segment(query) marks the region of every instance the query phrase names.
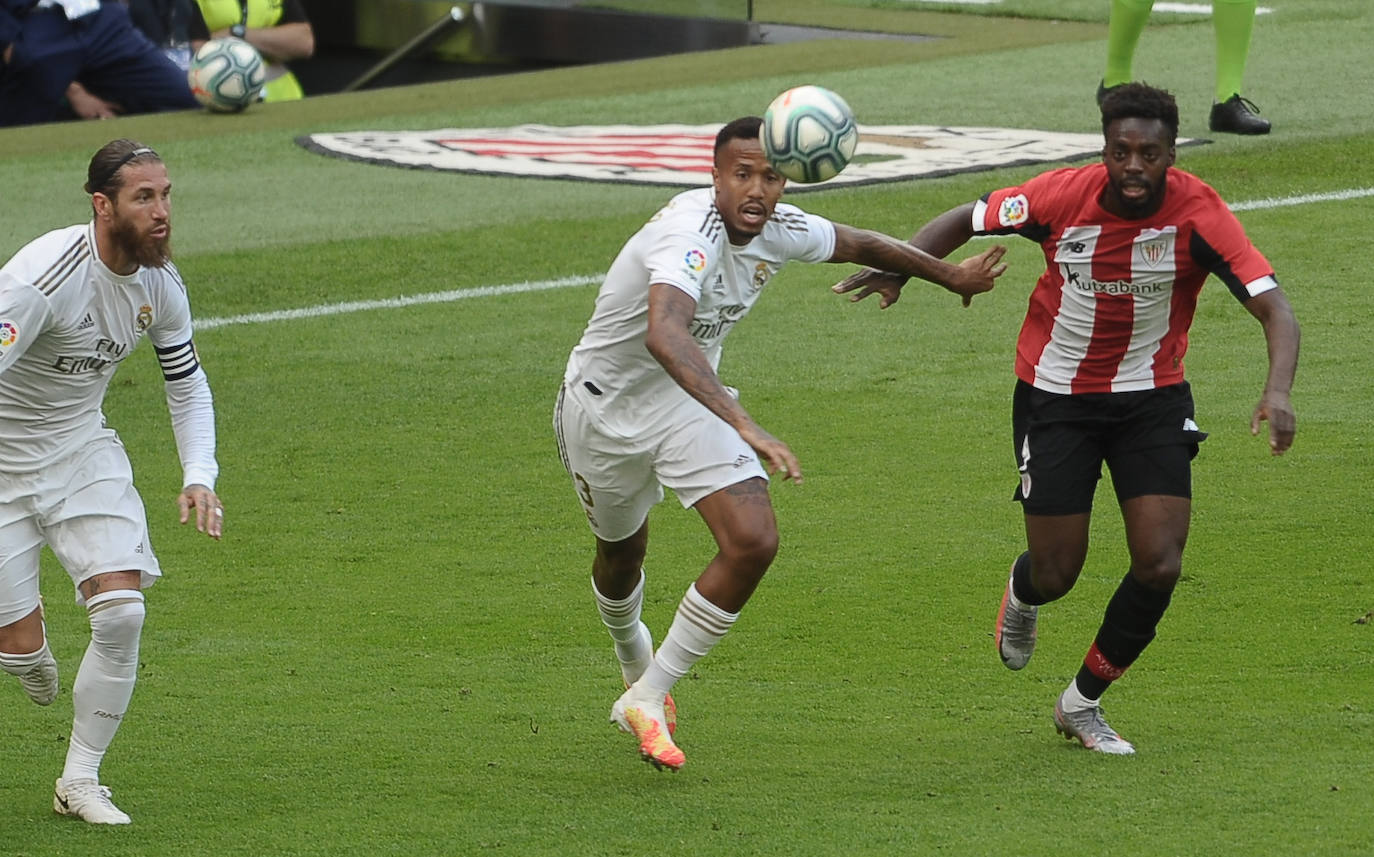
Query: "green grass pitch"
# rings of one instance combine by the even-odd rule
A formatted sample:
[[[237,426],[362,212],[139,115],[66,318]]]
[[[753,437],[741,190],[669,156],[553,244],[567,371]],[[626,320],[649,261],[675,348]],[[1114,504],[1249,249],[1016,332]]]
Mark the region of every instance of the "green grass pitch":
[[[1135,758],[1099,758],[1054,735],[1049,708],[1077,667],[1125,562],[1118,514],[1103,488],[1088,566],[1074,593],[1043,611],[1039,653],[1022,674],[999,665],[990,633],[1007,566],[1022,542],[1008,435],[1012,348],[1040,257],[1029,241],[1011,243],[1009,274],[968,310],[940,289],[914,284],[894,309],[849,305],[827,291],[847,268],[797,265],[784,271],[727,348],[721,371],[762,424],[799,452],[807,482],[775,486],[782,554],[732,633],[677,689],[687,766],[676,777],[653,772],[606,720],[620,680],[589,594],[590,539],[557,457],[549,420],[560,371],[590,312],[595,285],[200,331],[196,341],[216,395],[228,532],[220,545],[175,524],[179,474],[154,357],[136,354],[115,378],[105,412],[129,446],[166,578],[152,590],[135,701],[101,772],[134,826],[100,831],[52,815],[49,798],[70,726],[70,686],[87,634],[62,570],[44,564],[50,635],[63,669],[63,694],[51,709],[34,708],[11,681],[0,682],[0,853],[30,857],[342,855],[1352,855],[1370,852],[1374,806],[1374,638],[1370,500],[1374,399],[1368,233],[1374,218],[1374,18],[1363,0],[1266,0],[1255,31],[1246,91],[1276,124],[1268,139],[1223,138],[1181,150],[1179,161],[1235,203],[1364,189],[1365,196],[1243,210],[1240,220],[1277,270],[1303,325],[1296,446],[1278,460],[1247,429],[1266,366],[1261,329],[1215,281],[1204,290],[1187,360],[1207,441],[1195,467],[1195,517],[1182,581],[1155,643],[1105,700],[1111,722],[1139,746]],[[1096,0],[1009,0],[995,11],[882,0],[756,0],[758,19],[944,35],[929,43],[835,41],[743,49],[312,99],[228,117],[196,113],[0,131],[0,259],[45,230],[85,219],[84,165],[112,136],[135,136],[164,153],[175,185],[178,258],[199,319],[596,274],[672,190],[394,170],[318,157],[291,141],[313,131],[638,121],[704,123],[760,111],[785,86],[810,81],[842,92],[864,123],[984,124],[1092,132],[1108,5]],[[906,236],[928,216],[1039,170],[1026,168],[805,195],[800,204],[834,219]],[[1135,71],[1179,95],[1184,135],[1205,137],[1213,51],[1210,23],[1171,14],[1144,35]],[[704,525],[669,499],[652,514],[645,617],[658,636],[712,549]]]

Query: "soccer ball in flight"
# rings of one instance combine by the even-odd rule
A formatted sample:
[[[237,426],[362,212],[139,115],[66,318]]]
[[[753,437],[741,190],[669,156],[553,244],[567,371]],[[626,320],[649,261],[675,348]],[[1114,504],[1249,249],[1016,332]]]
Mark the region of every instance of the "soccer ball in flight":
[[[245,41],[233,37],[207,40],[195,53],[191,59],[188,71],[188,81],[192,94],[204,106],[213,112],[230,113],[242,111],[257,99],[265,82],[265,70],[261,57],[255,48]]]
[[[855,117],[847,103],[838,94],[819,86],[805,85],[786,90],[775,98],[764,112],[760,137],[766,158],[777,171],[788,179],[802,183],[817,183],[836,176],[853,157],[859,136]]]

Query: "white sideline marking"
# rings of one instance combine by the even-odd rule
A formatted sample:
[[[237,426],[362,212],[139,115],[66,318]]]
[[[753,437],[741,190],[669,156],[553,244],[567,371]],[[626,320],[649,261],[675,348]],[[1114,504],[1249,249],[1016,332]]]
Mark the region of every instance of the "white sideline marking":
[[[1212,11],[1212,4],[1173,2],[1156,2],[1153,7],[1153,11],[1186,14],[1210,15]],[[1256,14],[1270,14],[1273,10],[1268,7],[1256,7]]]
[[[400,308],[424,304],[447,303],[470,298],[490,297],[583,286],[601,282],[603,274],[564,277],[557,279],[461,289],[390,298],[346,302],[293,309],[202,319],[194,322],[194,330],[208,330],[231,326],[315,318],[380,309]],[[1267,198],[1230,204],[1230,209],[1234,212],[1271,209],[1322,202],[1347,200],[1374,196],[1374,187],[1275,198]]]
[[[587,285],[600,282],[603,275],[567,277],[551,280],[480,287],[389,298],[347,302],[284,310],[203,319],[193,322],[194,329],[205,330],[235,325],[313,318],[378,309],[399,308],[422,304],[445,303],[470,298],[486,297],[531,292]]]
[[[1232,211],[1243,211],[1275,208],[1307,204],[1315,202],[1338,201],[1374,196],[1374,187],[1369,187],[1323,193],[1309,194],[1278,198],[1267,198],[1237,203],[1229,205]]]

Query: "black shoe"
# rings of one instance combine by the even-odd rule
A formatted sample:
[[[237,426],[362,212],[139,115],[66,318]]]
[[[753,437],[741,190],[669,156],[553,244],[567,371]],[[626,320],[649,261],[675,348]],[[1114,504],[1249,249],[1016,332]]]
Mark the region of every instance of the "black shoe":
[[[1257,116],[1258,109],[1254,103],[1237,94],[1223,102],[1212,105],[1209,121],[1209,130],[1216,132],[1231,133],[1245,135],[1258,135],[1269,134],[1271,127],[1270,122]]]

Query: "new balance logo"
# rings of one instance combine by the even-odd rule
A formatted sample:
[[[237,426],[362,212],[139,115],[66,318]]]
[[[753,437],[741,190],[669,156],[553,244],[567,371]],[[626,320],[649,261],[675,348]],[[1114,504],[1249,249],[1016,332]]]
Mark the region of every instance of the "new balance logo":
[[[87,313],[81,322],[77,325],[77,330],[84,330],[92,328],[94,325],[94,321],[90,313]]]

